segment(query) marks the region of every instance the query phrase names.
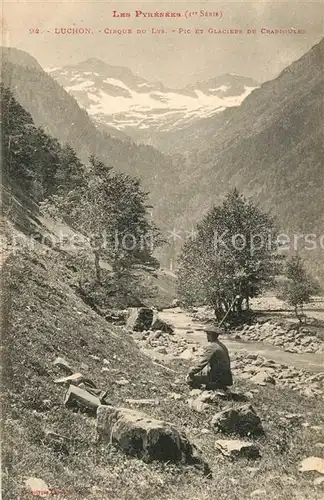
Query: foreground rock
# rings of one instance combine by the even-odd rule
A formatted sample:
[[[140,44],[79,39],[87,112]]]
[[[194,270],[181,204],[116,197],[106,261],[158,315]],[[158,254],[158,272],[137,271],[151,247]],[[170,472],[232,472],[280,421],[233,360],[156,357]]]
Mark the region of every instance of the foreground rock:
[[[228,434],[234,433],[243,436],[254,436],[263,435],[264,432],[261,421],[254,409],[251,405],[243,405],[239,407],[227,409],[215,414],[212,419],[211,423],[215,430]]]
[[[87,411],[88,413],[95,414],[97,409],[101,404],[100,399],[96,396],[92,394],[87,391],[76,386],[70,385],[70,386],[65,396],[64,402],[65,406],[78,410],[78,409],[82,409]]]
[[[32,494],[36,496],[43,496],[50,493],[49,488],[47,484],[45,481],[39,478],[35,477],[29,477],[25,482],[25,486],[27,490],[31,491]]]
[[[254,444],[250,442],[238,440],[219,440],[215,442],[215,448],[221,452],[225,456],[232,458],[239,458],[244,457],[253,459],[261,457],[260,456],[259,448]]]
[[[63,370],[67,375],[71,375],[73,374],[73,370],[71,366],[68,361],[61,357],[57,357],[53,362],[53,365]]]
[[[150,329],[151,325],[152,325],[154,313],[153,309],[149,308],[142,307],[140,308],[132,308],[129,316],[127,320],[126,327],[134,331],[142,331]]]
[[[153,320],[150,329],[154,331],[160,331],[164,333],[172,334],[174,332],[173,328],[170,324],[165,321],[164,321],[157,316]]]
[[[122,408],[117,408],[110,406],[99,406],[97,412],[97,429],[99,440],[113,444],[127,454],[133,455],[148,461],[156,460],[197,465],[202,467],[206,473],[208,468],[202,459],[196,448],[191,444],[185,434],[179,431],[171,424],[164,421],[151,418],[144,413],[130,409]]]
[[[312,456],[303,460],[300,465],[299,470],[300,472],[315,471],[324,474],[324,459],[318,457]]]

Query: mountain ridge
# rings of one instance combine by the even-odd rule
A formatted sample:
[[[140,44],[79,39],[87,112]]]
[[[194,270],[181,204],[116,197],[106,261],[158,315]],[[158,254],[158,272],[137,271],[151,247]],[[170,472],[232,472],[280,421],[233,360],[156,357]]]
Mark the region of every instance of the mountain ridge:
[[[105,124],[123,131],[139,142],[145,142],[154,145],[159,135],[169,131],[176,127],[180,129],[190,123],[195,123],[203,117],[210,116],[221,112],[228,107],[240,105],[243,100],[258,84],[253,79],[233,74],[227,74],[212,78],[204,82],[188,85],[181,89],[173,89],[165,86],[160,82],[151,82],[133,74],[128,68],[113,66],[98,59],[94,58],[76,64],[47,70],[54,79],[76,98],[80,106],[87,111],[96,123]]]

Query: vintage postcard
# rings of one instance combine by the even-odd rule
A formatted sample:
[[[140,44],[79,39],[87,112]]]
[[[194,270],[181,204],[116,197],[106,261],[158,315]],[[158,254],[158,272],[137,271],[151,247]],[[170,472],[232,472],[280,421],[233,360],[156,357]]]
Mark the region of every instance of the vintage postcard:
[[[1,98],[1,305],[2,499],[17,500],[39,497],[67,500],[319,500],[324,498],[324,125],[324,22],[322,1],[158,1],[66,0],[58,1],[2,1]]]

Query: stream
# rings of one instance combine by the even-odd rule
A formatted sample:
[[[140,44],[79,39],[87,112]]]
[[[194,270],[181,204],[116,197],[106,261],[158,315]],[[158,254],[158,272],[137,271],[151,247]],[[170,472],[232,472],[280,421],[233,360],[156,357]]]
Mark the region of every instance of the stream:
[[[279,363],[313,372],[320,372],[324,371],[324,358],[323,354],[311,353],[300,354],[287,352],[278,347],[265,342],[257,342],[231,338],[230,334],[226,334],[220,338],[226,345],[231,353],[242,351],[259,355]],[[166,321],[172,325],[176,334],[182,336],[191,341],[203,345],[207,344],[206,335],[203,331],[206,325],[198,321],[194,320],[180,308],[166,309],[158,313],[162,320]]]

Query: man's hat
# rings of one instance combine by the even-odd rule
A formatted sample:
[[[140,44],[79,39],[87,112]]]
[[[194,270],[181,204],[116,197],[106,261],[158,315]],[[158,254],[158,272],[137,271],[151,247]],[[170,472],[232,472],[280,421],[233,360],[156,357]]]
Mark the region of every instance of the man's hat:
[[[204,329],[205,333],[209,334],[210,333],[216,335],[216,334],[219,335],[223,333],[222,329],[220,327],[213,325],[209,325]]]

